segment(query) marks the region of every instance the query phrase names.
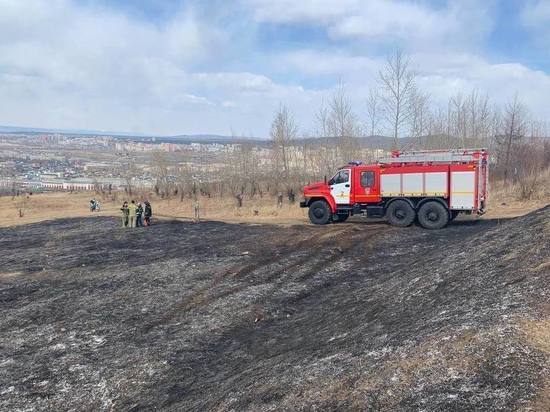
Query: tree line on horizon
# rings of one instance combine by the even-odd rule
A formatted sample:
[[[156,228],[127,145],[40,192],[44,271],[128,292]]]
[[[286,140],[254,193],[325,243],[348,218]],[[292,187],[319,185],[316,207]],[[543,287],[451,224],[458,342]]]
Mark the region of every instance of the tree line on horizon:
[[[240,206],[244,198],[285,193],[289,200],[294,200],[304,184],[330,176],[340,167],[352,160],[374,161],[385,151],[363,136],[389,135],[393,150],[447,149],[481,147],[487,148],[491,155],[492,181],[501,181],[505,184],[520,184],[522,197],[529,198],[541,182],[541,177],[550,166],[550,145],[548,123],[533,118],[517,92],[504,106],[492,103],[488,95],[477,90],[461,91],[450,97],[445,108],[433,105],[429,93],[420,89],[409,57],[400,50],[388,56],[385,66],[379,71],[376,86],[370,89],[362,109],[354,108],[343,83],[339,83],[330,96],[322,102],[315,115],[313,132],[306,138],[300,135],[300,127],[289,107],[282,102],[274,114],[270,130],[270,160],[268,164],[262,163],[253,142],[242,142],[223,159],[223,168],[210,176],[198,178],[192,168],[182,163],[171,164],[161,153],[153,155],[151,167],[155,180],[155,191],[162,197],[174,196],[195,198],[199,196],[234,196]],[[134,164],[127,164],[128,177],[136,176],[137,171]],[[362,122],[358,112],[365,113]],[[130,191],[131,179],[127,179]]]

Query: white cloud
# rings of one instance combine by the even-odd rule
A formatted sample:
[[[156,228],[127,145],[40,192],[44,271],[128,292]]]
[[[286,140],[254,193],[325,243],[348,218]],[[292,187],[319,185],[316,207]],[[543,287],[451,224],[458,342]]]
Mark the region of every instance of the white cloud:
[[[519,63],[492,63],[478,56],[467,54],[455,55],[451,53],[446,54],[428,56],[423,54],[413,56],[418,68],[419,74],[418,82],[423,89],[429,91],[435,103],[444,105],[450,96],[460,92],[465,93],[475,89],[488,94],[492,102],[502,104],[512,98],[517,91],[536,118],[550,118],[550,109],[545,102],[550,92],[550,76],[542,71],[532,69]]]
[[[182,10],[170,20],[158,26],[108,9],[81,7],[69,0],[31,0],[23,2],[16,0],[0,0],[0,124],[8,124],[43,127],[102,129],[164,134],[209,132],[226,134],[231,129],[265,136],[274,110],[281,101],[295,102],[299,113],[307,116],[316,92],[306,91],[300,86],[278,84],[266,75],[242,71],[228,72],[216,70],[228,51],[234,53],[230,34],[214,22],[201,20],[192,8]],[[198,71],[199,67],[213,67],[211,72]]]
[[[273,113],[281,101],[290,106],[304,129],[308,129],[327,88],[343,79],[360,115],[369,87],[376,83],[379,68],[384,62],[383,53],[395,45],[406,45],[420,76],[419,83],[432,94],[434,100],[442,103],[458,90],[476,88],[487,91],[497,103],[504,101],[517,90],[539,116],[550,116],[545,100],[550,93],[549,75],[514,62],[493,63],[484,58],[479,46],[494,23],[491,13],[491,1],[482,3],[466,0],[436,8],[423,1],[303,0],[240,0],[251,13],[234,13],[240,21],[217,21],[207,8],[201,9],[192,3],[161,24],[133,18],[112,9],[82,6],[72,0],[0,0],[0,124],[15,124],[42,127],[82,128],[166,134],[185,133],[227,133],[232,128],[238,133],[267,136]],[[299,30],[308,24],[324,30],[329,38],[303,47],[287,42],[284,47],[272,47],[255,38],[259,27],[270,22],[269,29],[293,25]],[[545,2],[530,2],[522,15],[523,21],[544,30]]]
[[[279,55],[273,56],[273,64],[278,64],[289,70],[298,70],[302,73],[315,76],[334,75],[341,76],[345,74],[346,79],[351,74],[358,74],[364,77],[370,77],[379,70],[380,61],[381,60],[359,55],[354,56],[344,52],[337,52],[319,51],[311,49],[304,49],[302,50],[289,52]]]
[[[122,14],[103,9],[79,7],[67,0],[39,1],[0,0],[0,108],[0,123],[6,123],[50,127],[67,127],[133,130],[143,132],[174,132],[179,130],[179,116],[161,124],[154,121],[155,116],[174,111],[196,110],[196,105],[213,104],[196,91],[191,73],[194,65],[207,63],[221,56],[227,40],[222,31],[212,25],[207,26],[198,21],[191,10],[183,10],[164,26],[156,26],[143,21],[132,20]]]
[[[479,2],[472,0],[464,0],[460,2],[450,2],[447,6],[440,8],[431,7],[423,2],[396,0],[305,0],[301,1],[287,0],[274,1],[268,0],[243,0],[253,11],[254,18],[260,22],[283,23],[306,23],[324,27],[332,38],[357,38],[385,43],[398,41],[421,47],[427,42],[426,47],[431,47],[435,44],[450,46],[449,42],[455,46],[465,44],[471,45],[493,27],[489,12],[494,1]]]

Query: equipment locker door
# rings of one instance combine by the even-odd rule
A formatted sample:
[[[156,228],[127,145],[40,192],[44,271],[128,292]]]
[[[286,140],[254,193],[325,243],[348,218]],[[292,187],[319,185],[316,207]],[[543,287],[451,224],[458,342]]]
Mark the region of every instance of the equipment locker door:
[[[350,204],[351,182],[351,176],[350,169],[343,169],[338,172],[334,177],[330,179],[329,183],[331,194],[334,199],[336,204]]]
[[[476,206],[476,174],[474,170],[470,171],[456,171],[451,168],[451,177],[450,208],[456,210],[473,210]]]

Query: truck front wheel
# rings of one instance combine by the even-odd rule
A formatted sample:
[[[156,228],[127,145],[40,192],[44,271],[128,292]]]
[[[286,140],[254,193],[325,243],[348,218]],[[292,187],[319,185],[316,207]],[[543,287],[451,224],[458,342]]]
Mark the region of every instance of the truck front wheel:
[[[326,201],[322,200],[317,200],[312,203],[309,207],[308,215],[310,220],[313,224],[322,225],[326,224],[329,222],[331,215],[331,211],[329,206]]]
[[[434,201],[430,201],[423,204],[420,208],[418,212],[418,220],[421,226],[427,229],[440,229],[446,226],[449,220],[449,211],[441,203]]]
[[[412,224],[415,218],[415,212],[411,205],[407,201],[401,200],[394,200],[388,207],[386,211],[386,216],[389,223],[394,226],[402,227],[406,227]]]

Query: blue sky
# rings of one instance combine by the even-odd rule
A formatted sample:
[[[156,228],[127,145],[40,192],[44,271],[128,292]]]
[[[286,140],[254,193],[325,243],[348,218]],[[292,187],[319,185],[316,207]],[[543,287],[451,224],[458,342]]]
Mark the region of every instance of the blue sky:
[[[267,136],[274,111],[281,102],[287,104],[294,113],[303,134],[311,133],[316,110],[339,81],[344,81],[359,119],[363,118],[365,101],[369,88],[376,86],[378,72],[388,54],[397,48],[407,52],[418,75],[418,85],[430,94],[434,106],[443,105],[451,95],[476,89],[488,94],[494,104],[502,104],[517,92],[535,117],[546,121],[550,115],[550,0],[467,0],[455,1],[433,0],[202,0],[172,1],[134,0],[0,0],[0,124],[48,127],[97,129],[160,134],[194,133],[247,134]]]

